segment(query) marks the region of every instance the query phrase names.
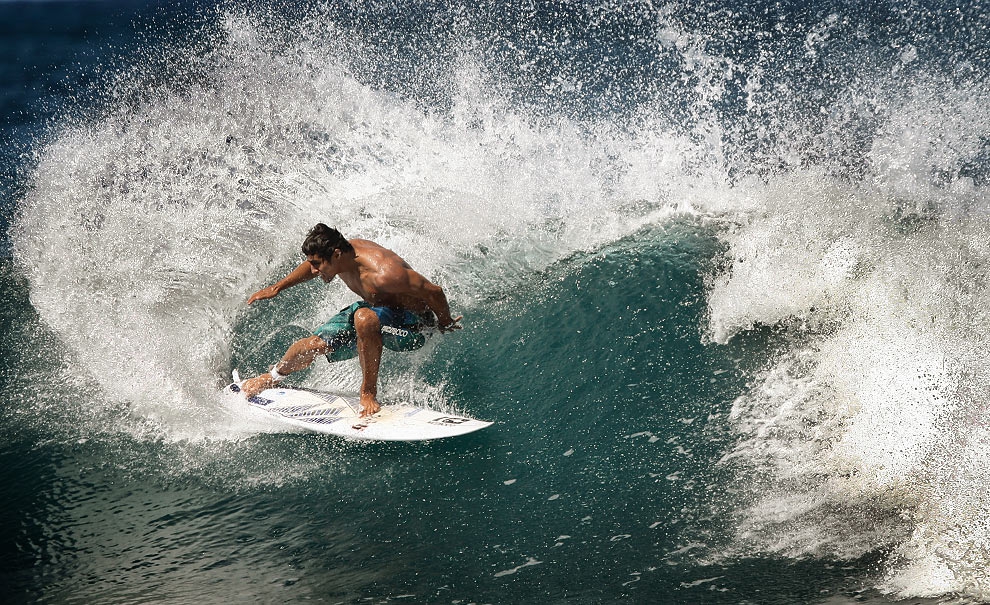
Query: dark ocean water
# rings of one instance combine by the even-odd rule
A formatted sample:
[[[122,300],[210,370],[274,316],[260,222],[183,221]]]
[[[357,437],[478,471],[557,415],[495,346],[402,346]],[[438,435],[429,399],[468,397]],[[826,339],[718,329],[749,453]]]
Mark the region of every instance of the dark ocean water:
[[[727,2],[695,3],[296,3],[0,2],[1,180],[0,492],[6,510],[0,525],[0,601],[13,603],[274,602],[527,603],[978,603],[990,601],[990,430],[987,423],[990,236],[990,14],[983,3]],[[320,220],[387,245],[444,288],[466,327],[412,354],[385,356],[382,398],[403,399],[496,422],[485,431],[437,443],[368,443],[287,431],[255,420],[217,395],[233,368],[252,373],[269,366],[289,343],[354,298],[339,285],[306,284],[249,309],[245,298],[294,266],[303,234]],[[356,362],[318,363],[295,383],[355,392],[360,378]]]

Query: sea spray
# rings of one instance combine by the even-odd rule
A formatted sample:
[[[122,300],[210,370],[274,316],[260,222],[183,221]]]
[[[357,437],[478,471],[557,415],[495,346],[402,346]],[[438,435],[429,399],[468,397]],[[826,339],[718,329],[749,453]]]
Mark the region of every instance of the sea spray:
[[[983,147],[960,122],[990,124],[983,104],[971,104],[969,95],[986,95],[984,90],[946,91],[936,104],[936,88],[922,82],[912,92],[916,99],[890,103],[898,109],[879,131],[869,154],[870,178],[847,184],[812,171],[770,180],[764,205],[725,233],[732,265],[714,281],[710,299],[712,338],[722,342],[741,331],[762,325],[785,327],[791,345],[734,404],[732,419],[742,438],[729,460],[739,460],[772,488],[740,513],[739,540],[747,547],[799,557],[809,555],[854,558],[877,549],[893,549],[885,586],[900,596],[934,596],[954,591],[981,598],[986,592],[985,556],[987,500],[977,496],[984,474],[971,464],[985,452],[986,430],[975,418],[986,405],[987,373],[980,369],[987,353],[985,298],[989,294],[983,270],[988,261],[985,187],[969,175]]]
[[[357,81],[337,57],[338,46],[321,43],[328,31],[287,48],[272,43],[251,19],[231,15],[213,51],[195,56],[199,78],[174,90],[165,86],[134,105],[130,95],[101,119],[67,125],[40,154],[14,233],[15,253],[30,278],[32,303],[108,392],[175,430],[177,436],[199,435],[218,420],[212,393],[229,367],[232,330],[249,292],[275,279],[298,257],[298,243],[312,223],[329,221],[348,235],[369,237],[400,251],[417,269],[446,286],[462,306],[520,270],[535,271],[576,250],[590,249],[680,208],[663,194],[675,165],[653,173],[631,170],[628,162],[645,162],[655,171],[654,145],[676,148],[678,141],[625,135],[604,128],[598,136],[564,118],[552,124],[535,123],[486,94],[486,78],[468,60],[457,68],[450,114],[425,113],[413,103]],[[314,300],[291,322],[312,324],[352,296],[339,287]],[[124,79],[117,84],[127,93],[132,83]]]

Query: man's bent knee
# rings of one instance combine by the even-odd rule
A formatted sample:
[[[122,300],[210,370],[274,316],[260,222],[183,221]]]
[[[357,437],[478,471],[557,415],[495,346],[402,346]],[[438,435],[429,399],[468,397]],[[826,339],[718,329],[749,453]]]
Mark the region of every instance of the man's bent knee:
[[[366,308],[356,310],[353,317],[355,329],[360,334],[378,333],[380,329],[380,322],[376,313],[370,309]]]

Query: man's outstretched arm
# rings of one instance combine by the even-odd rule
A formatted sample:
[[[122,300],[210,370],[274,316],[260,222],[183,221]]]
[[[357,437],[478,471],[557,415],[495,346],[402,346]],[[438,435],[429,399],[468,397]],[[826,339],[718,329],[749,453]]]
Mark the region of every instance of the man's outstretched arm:
[[[257,301],[270,299],[274,297],[282,291],[296,285],[314,278],[319,274],[313,271],[312,266],[308,261],[304,261],[284,278],[278,282],[274,284],[262,289],[255,293],[248,299],[247,303],[251,304]]]

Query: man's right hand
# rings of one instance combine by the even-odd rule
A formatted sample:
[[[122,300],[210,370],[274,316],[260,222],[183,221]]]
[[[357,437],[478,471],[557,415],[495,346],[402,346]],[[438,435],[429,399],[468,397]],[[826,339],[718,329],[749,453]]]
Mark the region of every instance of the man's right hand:
[[[280,292],[275,284],[262,289],[250,296],[247,302],[249,305],[257,301],[270,299],[276,296]]]

